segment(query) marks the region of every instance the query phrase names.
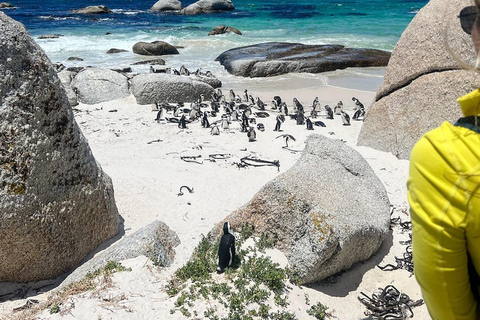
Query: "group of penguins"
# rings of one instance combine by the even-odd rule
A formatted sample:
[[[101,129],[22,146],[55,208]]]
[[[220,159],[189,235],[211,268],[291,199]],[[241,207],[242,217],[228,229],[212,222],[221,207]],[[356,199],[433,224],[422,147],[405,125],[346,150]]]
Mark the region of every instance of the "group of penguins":
[[[254,98],[245,88],[242,98],[231,89],[229,93],[229,101],[219,88],[212,92],[210,100],[205,100],[205,95],[201,94],[199,100],[190,104],[187,108],[184,103],[178,103],[174,105],[167,103],[160,104],[155,101],[156,119],[157,123],[163,120],[172,123],[178,123],[179,128],[186,129],[188,124],[199,120],[203,128],[210,128],[212,135],[220,135],[220,128],[226,131],[234,120],[241,123],[241,132],[245,132],[250,142],[256,141],[256,134],[255,127],[260,131],[265,131],[264,123],[257,123],[257,118],[265,118],[271,116],[266,110],[267,105],[258,97]],[[274,130],[280,132],[282,124],[288,116],[299,125],[306,125],[306,130],[314,130],[314,126],[326,127],[324,122],[316,119],[322,115],[329,119],[334,119],[334,115],[340,115],[344,126],[350,125],[350,117],[343,109],[343,102],[341,101],[332,109],[329,105],[325,105],[323,114],[318,97],[313,100],[309,117],[305,115],[305,107],[294,97],[293,106],[291,113],[286,102],[282,100],[280,96],[274,96],[269,109],[278,113]],[[363,120],[365,113],[364,105],[356,98],[352,96],[355,106],[352,120]],[[209,118],[217,116],[222,111],[221,120],[210,123]],[[172,113],[172,117],[165,116]]]

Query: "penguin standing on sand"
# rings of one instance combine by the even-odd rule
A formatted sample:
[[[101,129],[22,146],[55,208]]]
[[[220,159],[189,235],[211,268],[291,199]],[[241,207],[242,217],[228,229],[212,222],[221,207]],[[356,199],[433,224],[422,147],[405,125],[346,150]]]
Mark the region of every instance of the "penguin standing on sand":
[[[332,119],[334,118],[334,114],[333,111],[329,105],[325,105],[325,109],[327,113],[327,119]]]
[[[249,128],[248,116],[244,113],[242,113],[242,117],[241,132],[247,132]]]
[[[223,231],[224,233],[220,241],[218,253],[219,261],[217,269],[216,269],[218,273],[223,273],[227,267],[231,266],[235,258],[235,238],[232,233],[231,228],[229,222],[225,222],[223,226]]]
[[[281,122],[282,124],[285,120],[285,119],[284,115],[277,115],[276,120],[276,125],[274,131],[281,131]]]
[[[312,120],[311,122],[310,118],[307,118],[306,121],[306,126],[307,130],[314,130]]]
[[[254,127],[249,127],[248,130],[247,135],[249,139],[249,142],[253,142],[256,141],[256,133]]]
[[[296,122],[297,125],[304,125],[305,123],[305,117],[303,111],[299,111],[297,115]]]
[[[350,117],[346,112],[342,111],[341,114],[341,116],[343,123],[344,126],[350,125]]]
[[[182,129],[186,129],[187,128],[186,124],[186,120],[185,115],[182,115],[179,121],[178,127]]]
[[[204,111],[203,116],[201,123],[202,127],[207,128],[211,127],[210,126],[210,124],[207,117],[207,112],[205,112]]]

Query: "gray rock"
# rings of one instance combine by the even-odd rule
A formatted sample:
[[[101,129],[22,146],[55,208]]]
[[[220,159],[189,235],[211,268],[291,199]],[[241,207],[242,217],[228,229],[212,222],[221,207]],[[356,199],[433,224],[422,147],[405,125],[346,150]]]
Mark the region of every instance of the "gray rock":
[[[179,54],[177,48],[163,41],[155,41],[150,43],[144,42],[138,42],[134,45],[132,49],[134,53],[142,55],[160,55]]]
[[[159,0],[152,6],[150,10],[155,11],[177,11],[182,9],[182,4],[180,1],[176,0]]]
[[[77,94],[78,101],[87,104],[93,104],[123,98],[130,94],[129,90],[128,79],[123,75],[117,72],[108,69],[98,68],[88,68],[79,72],[73,80],[71,85]]]
[[[103,5],[96,5],[94,6],[87,6],[87,7],[71,11],[72,13],[91,14],[99,14],[112,13],[112,11],[110,9]]]
[[[24,26],[0,12],[0,90],[0,160],[3,165],[0,174],[0,281],[21,282],[53,278],[77,266],[86,255],[100,244],[117,234],[119,218],[113,195],[113,189],[110,178],[104,173],[94,158],[86,140],[75,122],[67,97],[59,79],[49,59],[28,33]]]
[[[161,73],[151,73],[149,74],[143,74],[135,76],[132,80],[132,92],[135,97],[138,104],[151,104],[155,102],[166,102],[170,103],[185,102],[190,102],[197,101],[203,93],[206,97],[210,97],[213,92],[213,88],[209,85],[203,82],[193,80],[187,77],[173,75]]]
[[[307,140],[306,146],[301,157],[293,167],[267,184],[243,207],[229,215],[210,232],[209,239],[218,239],[224,222],[229,221],[233,229],[239,231],[245,223],[254,227],[254,235],[259,236],[265,232],[279,237],[275,247],[284,252],[293,271],[299,275],[303,284],[313,283],[351,267],[354,263],[368,259],[379,247],[389,232],[390,218],[390,206],[385,188],[362,156],[339,140],[333,140],[320,135],[310,135]]]
[[[57,73],[58,76],[64,88],[69,102],[71,107],[78,105],[77,97],[76,94],[71,86],[72,79],[73,79],[76,74],[76,73],[66,70],[61,70],[63,71]]]
[[[151,60],[140,61],[138,62],[132,63],[132,65],[142,65],[146,64],[153,65],[165,65],[165,60],[161,59],[153,59]]]
[[[1,2],[0,5],[0,9],[5,8],[12,8],[15,7],[11,4],[6,2]]]
[[[227,33],[235,33],[239,35],[242,35],[241,31],[236,28],[232,27],[229,27],[224,25],[220,25],[213,28],[212,31],[207,35],[215,35]]]
[[[120,261],[137,257],[143,255],[149,258],[157,264],[163,267],[168,267],[173,263],[175,256],[175,247],[179,245],[180,241],[176,233],[169,228],[164,222],[156,221],[115,243],[100,253],[89,259],[79,267],[77,268],[62,282],[61,287],[83,279],[88,273],[104,267],[108,261]]]
[[[68,59],[66,60],[71,61],[83,61],[85,60],[79,57],[68,57]]]
[[[51,34],[49,35],[41,35],[36,38],[38,39],[56,39],[64,35],[60,34]]]
[[[120,53],[125,52],[129,52],[128,50],[115,48],[112,48],[110,49],[105,53],[109,54]]]
[[[372,147],[382,151],[390,152],[402,159],[408,159],[414,144],[424,133],[438,126],[444,121],[454,122],[462,115],[456,99],[472,90],[479,82],[479,76],[473,72],[469,74],[463,71],[458,61],[462,61],[473,66],[476,58],[470,36],[461,29],[458,14],[463,7],[471,4],[469,0],[449,1],[432,0],[418,12],[401,37],[394,49],[382,84],[376,96],[376,100],[368,109],[358,140],[358,145]]]
[[[346,48],[340,45],[307,45],[296,43],[269,42],[243,47],[235,48],[224,52],[214,60],[219,61],[226,69],[230,73],[234,75],[248,77],[260,77],[273,76],[293,72],[300,72],[317,73],[350,67],[386,66],[391,53],[373,49],[366,49]]]
[[[227,11],[234,10],[235,8],[231,0],[200,0],[188,6],[180,11],[181,14],[190,15],[205,13],[209,13],[219,11]]]
[[[189,77],[193,80],[204,82],[208,84],[214,88],[214,89],[222,87],[222,82],[218,79],[214,77],[202,76],[198,76],[192,75]]]

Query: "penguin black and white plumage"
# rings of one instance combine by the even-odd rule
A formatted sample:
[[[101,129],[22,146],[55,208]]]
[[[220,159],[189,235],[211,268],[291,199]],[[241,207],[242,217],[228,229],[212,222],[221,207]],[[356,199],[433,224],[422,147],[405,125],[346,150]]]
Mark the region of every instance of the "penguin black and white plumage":
[[[312,122],[308,117],[306,120],[306,126],[307,130],[314,130]]]
[[[265,110],[265,105],[263,101],[258,97],[256,99],[256,104],[259,110]]]
[[[247,89],[244,90],[243,100],[244,102],[248,102],[249,100],[249,98]]]
[[[354,101],[356,105],[357,109],[358,108],[364,109],[364,105],[355,97],[352,97],[352,101]]]
[[[210,124],[208,120],[207,113],[208,112],[204,112],[203,115],[201,123],[202,127],[207,128],[211,127],[210,126]]]
[[[236,95],[235,98],[235,102],[238,103],[242,103],[242,98],[238,95]]]
[[[274,98],[273,98],[276,102],[279,107],[280,105],[282,102],[282,101],[280,96],[274,96]]]
[[[364,109],[360,109],[356,111],[355,112],[352,118],[354,120],[360,120],[360,118],[364,117],[365,113],[365,110]]]
[[[285,119],[284,115],[277,115],[276,120],[276,125],[274,131],[281,131],[281,122],[282,124],[285,120]]]
[[[314,125],[322,127],[326,127],[325,123],[321,121],[316,121],[315,120]]]
[[[341,115],[341,113],[343,110],[343,103],[342,101],[338,101],[340,102],[335,106],[334,110],[334,114],[339,115]]]
[[[252,95],[248,95],[248,101],[249,101],[251,105],[255,105],[255,100]]]
[[[242,119],[241,128],[241,132],[247,132],[249,128],[248,116],[244,113],[242,113]]]
[[[334,114],[332,109],[331,109],[329,105],[325,105],[325,109],[327,113],[327,119],[332,119],[334,118],[333,114]]]
[[[178,127],[182,129],[186,129],[187,128],[186,124],[186,120],[185,115],[182,115],[179,121],[178,126]]]
[[[279,109],[278,108],[278,105],[276,101],[274,100],[272,100],[272,108],[270,109],[275,110]]]
[[[220,131],[217,125],[213,125],[215,126],[212,126],[211,131],[211,135],[219,135],[220,133]]]
[[[341,114],[342,122],[343,120],[343,125],[350,125],[350,117],[346,112],[342,111]]]
[[[247,134],[247,136],[249,140],[249,142],[252,142],[256,141],[256,133],[254,127],[249,127]]]
[[[305,117],[303,112],[299,111],[297,114],[296,120],[296,124],[299,125],[304,125],[305,123]]]
[[[302,113],[304,112],[304,108],[302,104],[299,102],[297,98],[293,98],[293,100],[295,107],[298,112],[302,112]]]
[[[189,76],[190,74],[190,72],[183,64],[180,68],[180,75],[182,75]]]
[[[288,108],[286,103],[284,102],[282,102],[279,106],[281,112],[283,112],[285,116],[288,116]]]
[[[160,107],[155,120],[158,122],[163,118],[163,109],[164,111],[163,107]]]
[[[235,99],[235,94],[233,90],[234,89],[230,89],[229,95],[230,101],[233,101],[234,103]]]
[[[257,127],[258,130],[263,132],[264,130],[265,132],[265,128],[263,123],[259,123],[258,122]]]
[[[235,237],[232,232],[229,222],[225,222],[223,228],[223,234],[221,238],[218,253],[219,260],[217,269],[216,269],[218,273],[223,273],[227,267],[231,266],[234,261],[235,257]]]
[[[222,116],[221,125],[223,130],[229,129],[229,122],[227,116]]]

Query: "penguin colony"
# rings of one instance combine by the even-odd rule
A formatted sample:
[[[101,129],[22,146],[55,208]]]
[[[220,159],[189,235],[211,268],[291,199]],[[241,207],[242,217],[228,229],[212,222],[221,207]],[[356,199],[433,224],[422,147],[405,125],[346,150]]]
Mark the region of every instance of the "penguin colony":
[[[187,129],[188,125],[198,122],[204,128],[209,128],[211,135],[219,135],[222,130],[230,130],[230,125],[236,121],[240,126],[240,131],[246,134],[249,142],[257,141],[257,134],[256,130],[261,131],[270,130],[282,132],[282,124],[289,118],[295,121],[296,125],[305,126],[306,130],[314,130],[314,126],[323,127],[327,126],[322,119],[333,120],[336,116],[340,116],[344,126],[349,126],[351,120],[363,121],[365,114],[365,107],[357,98],[351,97],[355,105],[352,118],[344,109],[343,101],[339,101],[333,109],[329,105],[321,106],[318,96],[313,101],[308,107],[312,110],[307,114],[303,105],[297,98],[293,98],[292,105],[288,105],[280,96],[274,96],[271,102],[267,104],[258,97],[254,97],[245,89],[241,95],[237,94],[231,88],[226,97],[220,89],[216,89],[209,98],[202,95],[197,101],[190,103],[188,107],[183,103],[172,104],[168,103],[155,103],[154,109],[157,113],[155,120],[159,122],[177,123],[180,129]],[[262,118],[269,117],[273,114],[276,118],[275,128],[266,128],[264,124],[260,122]]]

